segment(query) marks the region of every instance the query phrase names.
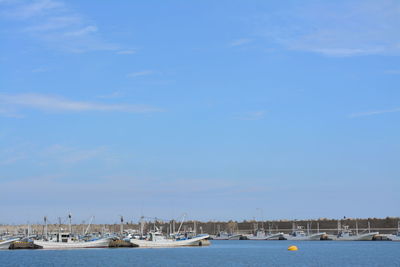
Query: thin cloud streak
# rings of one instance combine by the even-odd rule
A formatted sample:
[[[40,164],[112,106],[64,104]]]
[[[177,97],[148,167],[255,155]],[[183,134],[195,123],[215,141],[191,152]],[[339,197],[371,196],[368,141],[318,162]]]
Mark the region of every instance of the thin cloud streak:
[[[230,45],[231,46],[233,47],[240,46],[251,43],[252,41],[253,43],[253,39],[243,38],[242,39],[238,39],[231,42]]]
[[[0,14],[0,18],[4,18],[13,21],[17,21],[13,30],[17,33],[26,35],[34,39],[38,40],[45,45],[55,49],[73,53],[81,53],[91,51],[117,51],[125,48],[119,45],[106,41],[100,37],[99,30],[92,21],[85,19],[74,11],[68,8],[66,4],[60,1],[48,0],[40,0],[32,2],[18,1],[5,5],[0,2],[1,7],[5,6]]]
[[[73,112],[96,111],[108,111],[123,112],[142,113],[159,112],[163,110],[157,108],[141,105],[113,104],[107,104],[91,102],[69,100],[61,97],[37,94],[28,94],[6,95],[2,94],[0,97],[0,105],[4,106],[3,110],[7,111],[7,107],[11,110],[17,110],[23,108],[28,108],[47,111],[66,111]]]
[[[154,73],[155,72],[150,70],[146,70],[144,71],[134,72],[127,75],[127,77],[135,78],[138,77],[150,75]]]
[[[395,109],[380,110],[365,112],[356,113],[350,114],[351,119],[352,118],[365,116],[369,116],[382,114],[389,113],[400,112],[400,108],[393,108]]]
[[[49,12],[51,12],[55,10],[64,8],[64,4],[61,2],[49,0],[38,0],[40,1],[35,1],[30,3],[26,3],[18,4],[22,2],[18,1],[14,2],[17,3],[16,8],[12,10],[8,10],[8,12],[4,15],[6,15],[13,18],[22,19],[26,19],[43,15]],[[9,2],[10,5],[13,2]]]
[[[241,120],[260,120],[264,118],[265,116],[265,111],[260,110],[262,111],[247,112],[237,117],[236,118],[236,119]]]
[[[134,54],[137,52],[134,50],[123,50],[119,51],[115,54],[124,55],[129,55]]]
[[[400,70],[386,70],[385,73],[388,74],[396,75],[400,75]]]
[[[400,2],[396,0],[374,1],[370,0],[362,1],[350,0],[337,2],[316,1],[290,7],[280,13],[268,14],[257,18],[259,26],[257,31],[260,35],[286,49],[310,52],[329,56],[340,57],[372,55],[400,54],[400,23],[399,19],[400,13]]]

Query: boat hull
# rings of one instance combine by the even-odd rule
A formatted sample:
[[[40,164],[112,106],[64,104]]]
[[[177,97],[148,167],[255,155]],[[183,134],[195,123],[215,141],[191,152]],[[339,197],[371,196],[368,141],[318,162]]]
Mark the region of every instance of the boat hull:
[[[205,240],[210,237],[207,235],[203,235],[205,236],[190,238],[192,239],[180,240],[170,240],[152,241],[136,239],[130,239],[131,243],[140,247],[149,248],[177,247],[190,246],[201,246],[205,244]]]
[[[92,241],[82,242],[76,241],[78,242],[70,242],[66,243],[62,242],[55,242],[49,241],[33,240],[34,244],[39,246],[43,248],[44,249],[70,249],[91,248],[104,248],[109,247],[109,243],[111,240],[110,238],[106,238],[104,239],[96,240]]]
[[[295,241],[312,241],[321,240],[322,237],[326,235],[326,233],[315,233],[317,234],[313,234],[306,236],[300,236],[284,235],[284,238],[288,240]]]
[[[400,235],[389,235],[388,238],[392,241],[400,241]]]
[[[7,240],[3,241],[0,241],[0,249],[9,249],[10,245],[14,242],[18,241],[19,239],[20,238],[16,238],[14,239]]]
[[[375,236],[379,234],[379,232],[371,232],[373,233],[369,233],[352,236],[338,237],[337,237],[333,240],[340,241],[372,241],[374,236]]]

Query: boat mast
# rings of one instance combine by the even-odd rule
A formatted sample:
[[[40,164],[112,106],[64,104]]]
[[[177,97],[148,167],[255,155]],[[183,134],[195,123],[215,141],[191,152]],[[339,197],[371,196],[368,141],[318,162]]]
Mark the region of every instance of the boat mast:
[[[72,234],[72,216],[70,212],[68,216],[69,220],[69,233]]]
[[[368,221],[368,232],[370,233],[371,232],[370,227],[370,221]]]
[[[356,235],[358,236],[359,235],[358,226],[358,222],[356,219]]]
[[[140,233],[141,237],[143,237],[144,231],[144,218],[145,217],[141,216],[140,221]]]
[[[122,237],[123,233],[123,224],[124,220],[122,214],[120,217],[120,234]]]
[[[94,218],[94,216],[92,216],[86,229],[84,233],[85,236],[88,232],[91,225],[92,221]]]
[[[48,217],[44,216],[44,221],[45,225],[44,232],[44,236],[47,241],[48,238],[48,233],[47,222],[47,218]]]
[[[186,214],[185,212],[182,216],[181,224],[180,225],[178,229],[178,233],[179,233],[184,221]]]

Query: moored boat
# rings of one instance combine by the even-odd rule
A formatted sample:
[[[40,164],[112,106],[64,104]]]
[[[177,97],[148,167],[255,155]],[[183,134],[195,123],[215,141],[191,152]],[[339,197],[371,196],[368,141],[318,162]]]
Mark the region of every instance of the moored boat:
[[[9,248],[12,243],[17,241],[21,239],[19,238],[13,238],[5,240],[0,240],[0,249],[9,249]]]
[[[68,233],[58,233],[55,238],[48,240],[34,240],[33,243],[45,249],[62,249],[85,248],[104,248],[109,246],[109,242],[113,239],[111,237],[103,238],[92,240],[87,241],[75,239]]]
[[[304,226],[299,226],[295,227],[295,224],[293,224],[293,229],[291,233],[282,235],[284,236],[282,237],[287,240],[302,241],[310,241],[321,240],[327,234],[324,232],[319,232],[319,226],[317,232],[318,233],[310,233],[310,224],[307,224],[307,234],[304,230]]]
[[[362,233],[359,233],[358,229],[358,225],[356,221],[356,231],[354,234],[350,229],[348,225],[341,227],[340,228],[340,223],[338,223],[338,235],[333,237],[333,240],[342,241],[369,241],[373,240],[375,236],[379,235],[379,232],[371,232],[369,222],[368,223],[368,230],[367,232],[363,231]]]
[[[192,237],[193,238],[177,239],[170,239],[165,237],[162,233],[158,232],[150,232],[148,238],[143,240],[144,239],[130,239],[130,242],[140,247],[153,248],[171,247],[194,246],[202,246],[210,243],[205,240],[209,238],[209,234],[204,234]]]

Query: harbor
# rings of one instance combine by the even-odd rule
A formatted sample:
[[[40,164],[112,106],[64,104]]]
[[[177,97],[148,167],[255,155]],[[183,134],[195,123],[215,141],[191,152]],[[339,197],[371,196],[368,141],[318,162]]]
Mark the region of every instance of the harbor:
[[[236,222],[232,221],[226,222],[220,222],[216,221],[204,222],[193,220],[185,220],[186,214],[178,220],[163,220],[155,218],[141,217],[137,224],[130,221],[125,222],[122,215],[119,219],[119,223],[111,224],[96,224],[92,223],[94,217],[86,224],[74,224],[72,215],[68,214],[65,218],[59,217],[57,223],[52,223],[44,216],[42,224],[8,225],[0,225],[0,249],[73,249],[96,248],[164,248],[195,246],[208,246],[219,240],[238,241],[243,242],[247,240],[268,241],[365,241],[400,241],[400,218],[387,218],[355,219],[345,218],[340,220],[328,219],[308,220],[250,221]]]

